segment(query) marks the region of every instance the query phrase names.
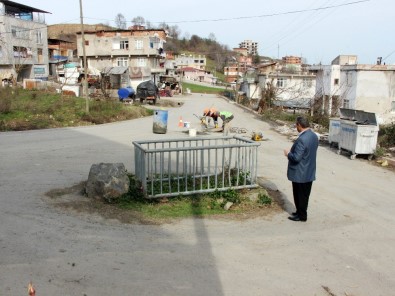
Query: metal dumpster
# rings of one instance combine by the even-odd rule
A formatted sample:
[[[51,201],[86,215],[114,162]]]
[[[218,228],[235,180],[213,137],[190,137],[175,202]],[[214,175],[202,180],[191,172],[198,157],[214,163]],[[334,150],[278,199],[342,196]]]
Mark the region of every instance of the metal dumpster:
[[[340,112],[341,116],[338,149],[338,155],[344,150],[350,152],[350,159],[354,159],[359,154],[367,154],[369,159],[371,159],[376,149],[379,128],[377,123],[376,114],[357,110],[351,110],[355,112],[349,112],[351,109],[342,109],[341,107]]]
[[[335,144],[338,146],[340,138],[340,118],[332,118],[330,119],[329,130],[328,141],[331,147]]]

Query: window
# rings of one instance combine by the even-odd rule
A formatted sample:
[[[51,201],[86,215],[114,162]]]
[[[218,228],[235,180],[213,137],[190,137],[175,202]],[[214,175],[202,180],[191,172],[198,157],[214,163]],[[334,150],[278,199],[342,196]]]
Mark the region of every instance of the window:
[[[17,37],[17,31],[16,27],[12,27],[11,30],[12,35],[13,37]]]
[[[392,101],[391,104],[391,112],[395,112],[395,101]]]
[[[85,45],[88,46],[89,46],[89,41],[87,40],[85,40]]]
[[[11,30],[12,37],[16,38],[25,39],[29,39],[30,35],[29,34],[30,31],[31,30],[20,27],[13,26],[12,25]]]
[[[44,62],[43,53],[43,49],[41,48],[39,48],[37,49],[38,63],[42,63]]]
[[[286,78],[278,78],[277,81],[277,87],[281,88],[286,86]]]
[[[37,32],[36,30],[36,43],[38,44],[42,44],[42,32],[38,30]]]
[[[350,108],[350,104],[349,100],[344,99],[343,104],[343,108],[349,109]]]
[[[3,50],[1,45],[0,47],[0,57],[4,56],[3,55]]]
[[[31,48],[21,47],[17,46],[13,46],[13,57],[16,58],[32,58],[32,52]]]
[[[138,60],[137,58],[137,66],[140,67],[145,67],[147,64],[147,59],[143,58],[139,58]]]
[[[334,80],[334,85],[339,85],[339,80],[340,79],[336,78]]]
[[[135,43],[135,49],[143,49],[143,40],[136,40]]]
[[[118,66],[122,66],[127,67],[128,65],[128,58],[126,57],[120,57],[118,58],[117,59],[117,64]]]
[[[127,40],[121,40],[120,43],[120,49],[123,49],[128,50],[129,48],[129,41]]]

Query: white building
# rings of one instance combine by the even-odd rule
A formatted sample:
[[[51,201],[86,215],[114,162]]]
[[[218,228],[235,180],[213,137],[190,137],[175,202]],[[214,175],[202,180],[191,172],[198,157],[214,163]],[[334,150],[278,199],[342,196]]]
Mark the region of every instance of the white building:
[[[48,80],[48,56],[47,27],[45,23],[44,14],[48,12],[11,1],[0,1],[0,78],[5,79],[16,78],[19,82],[26,78],[32,78]]]
[[[271,72],[273,73],[261,74],[259,76],[259,86],[263,89],[273,86],[275,90],[275,96],[274,103],[276,106],[280,106],[290,108],[310,109],[315,95],[316,83],[315,75],[304,72],[293,73],[279,72]]]
[[[188,55],[182,54],[180,55],[176,55],[173,62],[176,68],[191,67],[196,69],[205,70],[206,68],[206,59],[205,55]]]
[[[238,45],[240,46],[238,47],[247,49],[248,54],[253,55],[258,55],[258,42],[255,42],[251,40],[245,40]]]
[[[339,56],[333,61],[331,65],[320,65],[310,66],[309,70],[317,75],[315,105],[319,107],[322,113],[332,116],[337,115],[339,108],[345,108],[361,110],[368,112],[376,113],[379,123],[389,123],[395,121],[395,65],[389,65],[374,64],[370,65],[359,65],[355,56]]]

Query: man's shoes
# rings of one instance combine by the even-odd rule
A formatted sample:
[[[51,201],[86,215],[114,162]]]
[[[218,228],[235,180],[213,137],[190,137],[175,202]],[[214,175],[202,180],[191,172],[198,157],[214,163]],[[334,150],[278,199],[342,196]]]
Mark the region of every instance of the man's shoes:
[[[293,216],[297,216],[299,214],[296,212],[292,212],[291,215]]]
[[[291,216],[287,218],[292,221],[299,222],[299,221],[301,222],[305,222],[308,220],[306,219],[302,219],[297,215],[293,215],[295,216]]]

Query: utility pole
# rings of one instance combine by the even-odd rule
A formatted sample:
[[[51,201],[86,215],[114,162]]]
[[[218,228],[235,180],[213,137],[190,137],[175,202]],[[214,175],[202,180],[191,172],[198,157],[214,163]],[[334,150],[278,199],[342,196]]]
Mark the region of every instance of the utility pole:
[[[83,96],[85,96],[86,104],[86,113],[89,113],[89,107],[88,88],[88,74],[86,53],[85,44],[84,28],[83,17],[82,0],[79,0],[80,8],[80,15],[81,27],[82,47],[83,53],[84,73],[83,92]]]

